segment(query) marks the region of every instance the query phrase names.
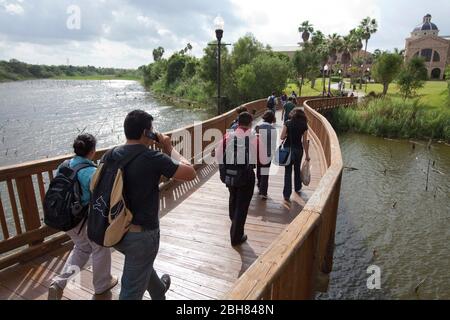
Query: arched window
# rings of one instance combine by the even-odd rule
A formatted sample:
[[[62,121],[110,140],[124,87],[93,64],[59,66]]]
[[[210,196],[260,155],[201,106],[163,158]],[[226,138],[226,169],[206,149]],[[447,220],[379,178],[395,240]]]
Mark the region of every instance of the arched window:
[[[440,54],[436,51],[434,51],[433,60],[433,62],[440,62]]]
[[[433,69],[431,73],[431,77],[432,79],[437,80],[441,78],[441,70],[438,68],[434,68],[436,69]]]
[[[425,60],[426,62],[430,62],[432,58],[433,50],[431,49],[424,49],[421,51],[421,55]]]

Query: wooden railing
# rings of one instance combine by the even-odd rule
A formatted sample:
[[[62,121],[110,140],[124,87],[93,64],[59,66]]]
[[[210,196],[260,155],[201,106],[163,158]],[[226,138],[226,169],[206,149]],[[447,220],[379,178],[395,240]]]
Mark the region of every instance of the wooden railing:
[[[323,111],[341,106],[349,106],[355,104],[358,99],[352,98],[332,98],[326,99],[307,100],[304,104],[306,113],[309,121],[310,135],[322,148],[323,156],[326,160],[327,168],[317,188],[300,214],[240,278],[227,295],[226,299],[237,300],[276,300],[280,299],[289,300],[312,299],[316,291],[316,286],[321,275],[329,274],[332,268],[336,221],[343,167],[343,162],[337,135],[328,121],[314,109]]]
[[[53,178],[57,167],[64,161],[74,156],[72,155],[63,156],[0,168],[0,270],[20,262],[29,261],[39,256],[68,244],[69,238],[64,234],[51,229],[43,224],[42,203],[45,197],[46,187]],[[236,114],[234,110],[199,124],[178,129],[168,133],[175,148],[192,161],[200,158],[205,155],[205,151],[212,152],[213,148],[206,150],[207,146],[211,145],[211,141],[204,141],[198,152],[194,147],[195,131],[202,136],[208,129],[215,129],[224,134],[236,118]],[[266,102],[262,100],[247,104],[248,110],[259,117],[266,109]],[[99,160],[107,151],[107,148],[96,152],[95,160]],[[163,184],[167,187],[171,183],[167,181]]]
[[[340,98],[336,99],[327,99],[328,103],[316,101],[317,97],[303,97],[298,100],[303,103],[308,99],[306,110],[312,131],[321,145],[328,164],[328,169],[319,187],[303,212],[271,247],[241,278],[228,297],[237,299],[246,298],[253,299],[306,298],[311,296],[313,281],[313,273],[318,269],[325,271],[331,270],[332,254],[332,245],[334,241],[334,229],[342,168],[342,161],[337,138],[328,122],[310,107],[321,109],[331,106],[346,105],[353,103],[353,99]],[[70,246],[69,238],[63,233],[58,232],[44,225],[42,221],[42,203],[48,183],[53,177],[58,166],[72,155],[58,157],[0,168],[0,224],[1,228],[0,247],[0,270],[21,262],[25,262],[64,246]],[[199,159],[212,151],[211,141],[204,141],[199,151],[194,148],[195,133],[203,135],[208,129],[215,129],[224,134],[236,117],[235,111],[231,111],[227,113],[194,126],[178,129],[168,133],[175,148],[192,160]],[[266,99],[244,105],[258,117],[266,110]],[[106,152],[106,148],[96,153],[95,159],[99,160]],[[191,150],[188,155],[184,150]]]

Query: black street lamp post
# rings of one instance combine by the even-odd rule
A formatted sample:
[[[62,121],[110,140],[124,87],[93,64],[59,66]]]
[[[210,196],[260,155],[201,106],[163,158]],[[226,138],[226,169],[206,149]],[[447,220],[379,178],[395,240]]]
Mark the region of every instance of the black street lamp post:
[[[217,110],[219,116],[222,112],[221,107],[221,50],[222,44],[221,42],[223,37],[224,29],[224,20],[219,16],[217,16],[214,21],[216,37],[217,39],[218,54],[217,71],[217,104]]]

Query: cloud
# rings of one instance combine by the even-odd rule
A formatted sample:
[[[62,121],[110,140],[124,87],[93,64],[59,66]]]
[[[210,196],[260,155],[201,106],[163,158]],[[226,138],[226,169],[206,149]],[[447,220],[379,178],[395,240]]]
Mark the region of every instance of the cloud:
[[[221,1],[199,0],[102,0],[0,0],[0,59],[16,58],[31,62],[46,63],[69,59],[72,63],[122,67],[135,67],[152,61],[152,49],[159,46],[166,48],[166,56],[185,47],[188,42],[194,46],[193,53],[198,56],[202,54],[202,49],[215,38],[213,27],[214,17],[219,13],[225,20],[224,41],[231,43],[250,31],[262,42],[273,46],[294,45],[301,39],[297,29],[302,21],[309,20],[315,27],[327,34],[336,33],[344,34],[359,24],[362,18],[370,15],[379,21],[380,31],[369,41],[369,49],[390,49],[404,46],[404,40],[426,13],[432,13],[434,22],[441,28],[441,34],[450,34],[450,21],[446,16],[450,10],[450,0],[436,0],[425,3],[418,0],[349,0],[338,2],[331,0],[314,1],[298,0],[225,0]],[[81,14],[81,29],[67,29],[67,8],[71,5],[79,6]]]
[[[3,8],[7,14],[12,15],[22,15],[24,12],[24,8],[19,4],[23,2],[23,0],[18,0],[17,3],[13,3],[3,0],[1,1],[0,2],[0,7],[4,7]]]

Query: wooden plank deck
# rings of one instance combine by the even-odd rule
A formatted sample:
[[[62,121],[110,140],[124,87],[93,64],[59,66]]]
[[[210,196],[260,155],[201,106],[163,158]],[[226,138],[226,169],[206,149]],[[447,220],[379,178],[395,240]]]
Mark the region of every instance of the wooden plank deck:
[[[311,138],[312,180],[310,187],[305,187],[300,196],[294,193],[292,197],[293,203],[291,210],[284,206],[282,193],[284,169],[279,168],[278,173],[270,177],[269,188],[269,201],[263,201],[258,197],[256,188],[247,219],[246,230],[249,240],[239,248],[231,248],[229,237],[230,222],[228,215],[228,191],[221,182],[215,165],[206,166],[199,170],[198,179],[194,182],[178,184],[161,193],[161,242],[159,254],[155,262],[155,268],[159,274],[168,273],[172,278],[172,286],[166,298],[174,300],[199,299],[218,299],[223,298],[236,281],[269,246],[302,209],[317,186],[325,169],[325,161],[319,154],[320,147]],[[21,265],[11,267],[0,272],[0,299],[27,299],[38,300],[47,299],[47,291],[53,277],[61,271],[69,253],[68,247]],[[93,296],[92,278],[92,268],[90,262],[81,273],[81,283],[69,285],[64,292],[64,299],[72,300],[101,299],[117,299],[120,291],[120,284],[105,296],[97,297]],[[120,277],[123,267],[124,258],[119,252],[113,252],[113,274]],[[282,128],[279,114],[278,130]],[[147,292],[144,299],[151,299]]]

